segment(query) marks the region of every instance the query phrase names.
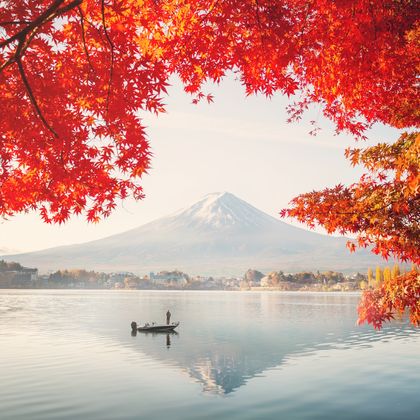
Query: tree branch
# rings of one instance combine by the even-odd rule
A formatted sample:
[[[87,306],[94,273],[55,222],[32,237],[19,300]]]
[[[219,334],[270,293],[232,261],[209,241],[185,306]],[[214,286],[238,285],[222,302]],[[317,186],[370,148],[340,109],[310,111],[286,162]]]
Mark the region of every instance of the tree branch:
[[[88,62],[91,69],[94,70],[94,68],[90,59],[90,55],[89,55],[86,43],[85,32],[84,20],[84,16],[80,6],[77,6],[78,11],[80,16],[80,20],[82,33],[82,39],[84,51]]]
[[[20,51],[23,47],[23,38],[19,43],[18,48],[16,52],[16,56],[15,60],[17,64],[21,78],[24,84],[30,100],[38,115],[41,120],[46,128],[54,135],[54,137],[58,138],[58,135],[45,119],[33,93],[32,89],[26,76],[23,65],[21,60]]]
[[[79,6],[83,0],[74,0],[62,7],[59,6],[65,1],[63,0],[55,0],[46,10],[33,21],[20,31],[9,38],[0,43],[0,48],[4,48],[15,41],[19,41],[14,55],[8,60],[0,66],[0,71],[3,70],[14,62],[17,64],[22,81],[25,87],[30,100],[37,114],[46,128],[57,138],[59,136],[49,124],[43,115],[34,95],[26,75],[22,62],[22,54],[27,48],[40,27],[44,24],[74,8]],[[13,24],[19,24],[28,21],[17,21]],[[30,33],[29,39],[27,38]]]
[[[258,0],[255,0],[255,7],[256,5],[255,12],[256,18],[259,29],[259,33],[260,37],[261,46],[265,51],[265,44],[262,27],[259,10],[260,6]]]
[[[83,0],[74,0],[67,5],[62,7],[58,7],[65,1],[63,0],[55,0],[40,16],[30,23],[24,28],[20,31],[4,41],[0,42],[0,48],[3,48],[13,42],[21,39],[25,37],[29,32],[56,17],[63,14],[81,4]]]
[[[0,26],[15,25],[25,24],[29,24],[32,22],[30,21],[22,20],[20,21],[2,21],[0,22]]]
[[[334,210],[326,212],[316,212],[312,213],[315,217],[320,216],[324,216],[332,214],[341,215],[355,215],[355,214],[359,215],[372,214],[385,210],[389,207],[401,200],[397,200],[391,201],[378,208],[370,210],[362,210],[358,209],[354,211],[334,211]],[[406,201],[406,204],[410,205],[420,200],[420,194]],[[288,211],[289,210],[285,209],[287,211],[283,214],[286,216]]]
[[[64,1],[65,0],[55,0],[46,10],[33,21],[23,29],[6,40],[0,42],[0,48],[2,48],[17,40],[25,37],[31,30],[40,25],[52,14],[55,12]]]
[[[110,45],[111,55],[111,60],[110,73],[108,87],[106,103],[107,114],[108,113],[109,107],[109,100],[111,92],[111,88],[113,76],[114,58],[114,46],[111,39],[110,39],[106,25],[105,16],[105,7],[104,0],[101,0],[101,4],[102,22],[104,30],[105,36],[109,45]]]

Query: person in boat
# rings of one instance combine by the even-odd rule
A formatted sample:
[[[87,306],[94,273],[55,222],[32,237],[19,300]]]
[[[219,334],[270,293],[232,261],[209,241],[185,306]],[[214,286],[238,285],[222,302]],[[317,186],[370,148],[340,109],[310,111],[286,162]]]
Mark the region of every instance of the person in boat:
[[[170,323],[171,314],[169,310],[169,308],[166,314],[166,322],[168,326]]]

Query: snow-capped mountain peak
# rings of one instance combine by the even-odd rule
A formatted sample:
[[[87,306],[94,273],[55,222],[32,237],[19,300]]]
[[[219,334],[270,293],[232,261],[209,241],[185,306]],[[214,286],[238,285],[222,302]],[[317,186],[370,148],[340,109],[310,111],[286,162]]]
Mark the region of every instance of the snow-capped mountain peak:
[[[179,222],[182,221],[189,225],[201,225],[202,227],[213,228],[246,227],[260,227],[273,222],[274,219],[266,214],[228,192],[215,192],[207,195],[190,207],[181,210],[172,216]]]

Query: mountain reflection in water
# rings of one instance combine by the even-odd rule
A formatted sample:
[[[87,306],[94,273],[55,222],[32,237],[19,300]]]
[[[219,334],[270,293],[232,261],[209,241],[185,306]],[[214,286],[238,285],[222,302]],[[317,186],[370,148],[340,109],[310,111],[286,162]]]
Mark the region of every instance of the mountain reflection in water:
[[[403,320],[397,320],[378,332],[367,326],[356,326],[358,295],[349,293],[205,292],[30,290],[0,290],[0,370],[4,386],[0,387],[0,418],[10,420],[68,420],[81,419],[98,420],[133,419],[156,420],[169,417],[174,420],[275,420],[282,418],[289,420],[391,420],[398,418],[417,420],[420,409],[418,394],[420,387],[420,330],[412,328]],[[140,325],[149,322],[163,323],[169,308],[174,321],[181,321],[176,334],[131,332],[131,322],[135,321]]]
[[[191,312],[186,318],[186,311],[180,308],[183,315],[180,331],[172,341],[168,333],[137,333],[132,346],[138,351],[164,363],[177,367],[188,373],[190,377],[202,384],[203,392],[222,395],[229,394],[246,384],[248,380],[272,368],[278,368],[292,356],[304,356],[320,350],[353,348],[369,346],[373,342],[388,338],[399,339],[419,333],[402,320],[398,321],[378,332],[369,327],[356,326],[355,322],[358,294],[273,293],[257,294],[236,294],[230,294],[225,304],[218,303],[218,308],[211,315],[204,311],[195,315]],[[143,302],[142,312],[154,312],[153,301]],[[194,303],[189,302],[189,306],[195,307]],[[223,294],[219,293],[218,297],[223,299]],[[205,296],[200,295],[198,301]]]

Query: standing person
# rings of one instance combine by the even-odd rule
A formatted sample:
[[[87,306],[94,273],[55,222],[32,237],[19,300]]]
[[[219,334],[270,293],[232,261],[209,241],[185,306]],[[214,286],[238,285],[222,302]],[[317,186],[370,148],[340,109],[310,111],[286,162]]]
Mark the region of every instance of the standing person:
[[[169,325],[171,316],[171,314],[169,310],[169,308],[166,314],[166,319],[167,325]]]

